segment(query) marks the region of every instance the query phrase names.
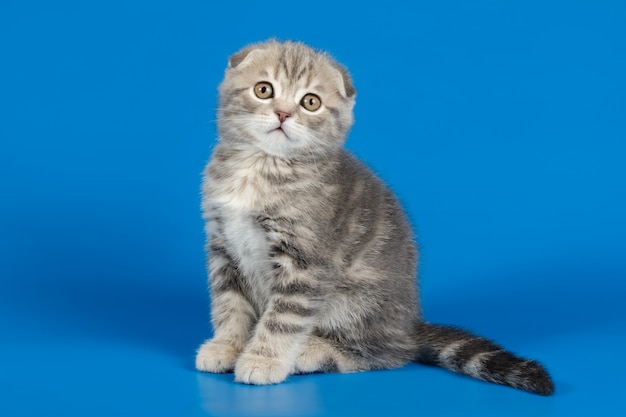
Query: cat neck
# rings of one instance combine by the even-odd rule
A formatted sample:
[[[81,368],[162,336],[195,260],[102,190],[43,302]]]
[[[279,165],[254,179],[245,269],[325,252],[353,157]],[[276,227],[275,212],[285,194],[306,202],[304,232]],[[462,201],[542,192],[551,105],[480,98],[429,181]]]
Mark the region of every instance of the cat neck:
[[[247,211],[257,211],[268,205],[275,204],[280,201],[286,201],[302,193],[319,193],[336,170],[339,163],[341,150],[335,155],[318,159],[312,157],[288,159],[274,156],[258,150],[225,144],[219,144],[214,151],[212,159],[207,167],[206,176],[207,181],[205,190],[213,201]]]
[[[248,166],[253,165],[262,168],[272,170],[272,168],[282,169],[289,168],[304,168],[308,166],[334,165],[343,153],[343,149],[335,149],[324,152],[317,151],[289,157],[271,154],[265,151],[247,144],[237,143],[229,143],[221,142],[215,147],[214,159],[218,159],[224,162],[228,162],[233,165],[244,165]]]

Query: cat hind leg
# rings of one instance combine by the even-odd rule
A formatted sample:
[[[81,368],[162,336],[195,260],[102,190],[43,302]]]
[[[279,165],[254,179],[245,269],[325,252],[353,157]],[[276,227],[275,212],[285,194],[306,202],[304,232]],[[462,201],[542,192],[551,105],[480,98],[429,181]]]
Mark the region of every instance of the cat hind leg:
[[[300,374],[315,373],[331,373],[335,372],[346,373],[364,371],[369,369],[364,360],[357,356],[343,351],[338,348],[330,341],[324,338],[317,336],[310,336],[307,341],[303,346],[303,350],[297,358],[294,373]]]

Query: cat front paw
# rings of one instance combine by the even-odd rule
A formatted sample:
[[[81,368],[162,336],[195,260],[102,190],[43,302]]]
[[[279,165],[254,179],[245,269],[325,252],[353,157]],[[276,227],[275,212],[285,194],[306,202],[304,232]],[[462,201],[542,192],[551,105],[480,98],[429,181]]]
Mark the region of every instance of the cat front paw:
[[[275,358],[270,358],[251,353],[244,353],[237,361],[235,369],[235,381],[247,384],[260,385],[276,384],[285,380],[289,374],[291,367],[283,360]]]
[[[196,369],[203,372],[216,373],[225,373],[233,371],[238,357],[241,352],[229,344],[208,340],[199,349],[196,356]]]

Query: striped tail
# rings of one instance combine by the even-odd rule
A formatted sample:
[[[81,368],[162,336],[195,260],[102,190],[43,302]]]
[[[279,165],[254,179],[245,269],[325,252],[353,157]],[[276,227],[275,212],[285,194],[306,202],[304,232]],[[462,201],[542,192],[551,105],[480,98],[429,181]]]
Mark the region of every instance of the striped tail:
[[[416,333],[419,348],[416,361],[437,365],[450,370],[486,381],[506,385],[542,395],[551,395],[554,391],[554,386],[550,376],[541,364],[535,361],[524,359],[516,356],[489,340],[472,334],[466,331],[452,327],[424,323],[420,323],[417,328]]]

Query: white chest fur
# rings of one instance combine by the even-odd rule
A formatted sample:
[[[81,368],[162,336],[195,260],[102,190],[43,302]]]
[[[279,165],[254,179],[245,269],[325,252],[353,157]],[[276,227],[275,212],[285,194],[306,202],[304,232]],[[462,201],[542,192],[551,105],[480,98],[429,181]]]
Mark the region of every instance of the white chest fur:
[[[213,206],[212,214],[217,217],[210,219],[207,229],[209,233],[209,239],[215,238],[220,240],[229,254],[236,263],[238,269],[251,292],[251,301],[258,313],[262,313],[265,309],[269,300],[271,283],[270,279],[269,244],[263,230],[256,224],[252,215],[247,211],[227,206]]]
[[[262,212],[263,203],[268,201],[268,194],[272,194],[271,185],[258,174],[259,162],[250,158],[238,160],[220,166],[220,175],[207,175],[203,189],[204,193],[203,208],[209,223],[209,235],[215,234],[224,242],[229,253],[235,259],[251,290],[257,308],[263,310],[269,298],[270,286],[269,276],[271,269],[269,258],[270,245],[265,232],[256,222],[256,216]],[[212,167],[214,171],[218,167]]]

